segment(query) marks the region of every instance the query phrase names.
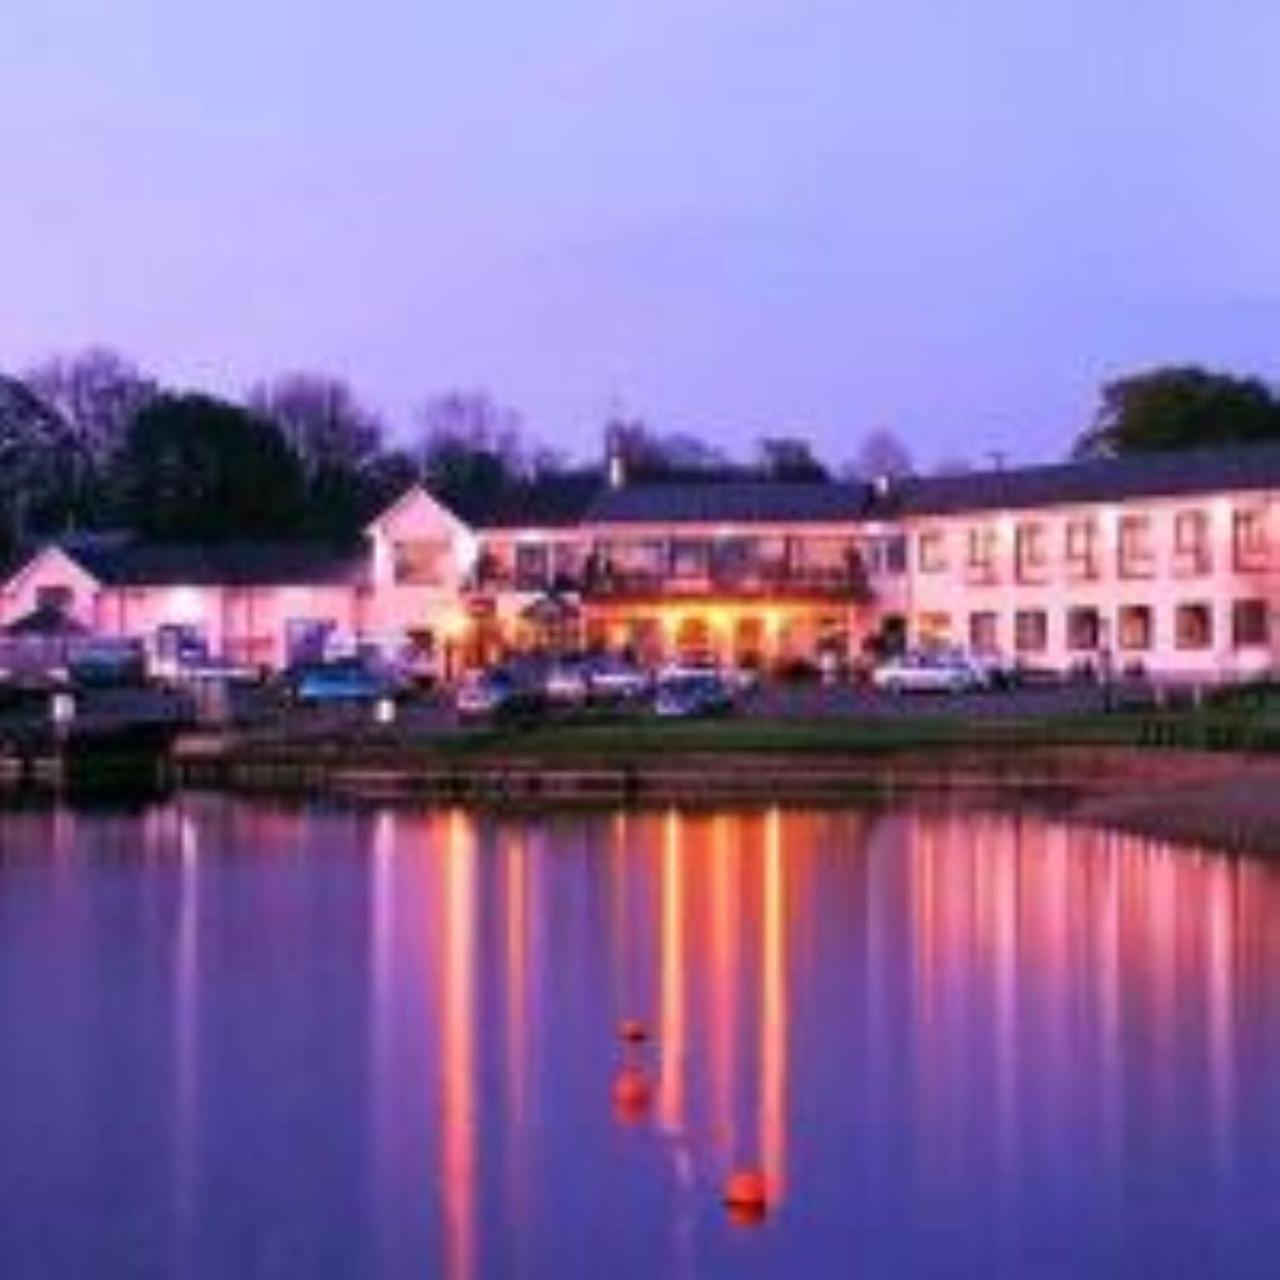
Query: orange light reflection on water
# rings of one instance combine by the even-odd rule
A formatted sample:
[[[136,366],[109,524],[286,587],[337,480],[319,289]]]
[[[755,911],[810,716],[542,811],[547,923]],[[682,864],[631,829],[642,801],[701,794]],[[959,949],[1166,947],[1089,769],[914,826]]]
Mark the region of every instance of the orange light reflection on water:
[[[442,991],[442,1183],[444,1199],[446,1274],[451,1280],[467,1280],[476,1273],[477,1089],[475,1038],[477,870],[474,825],[460,810],[449,814],[443,858],[444,892]]]

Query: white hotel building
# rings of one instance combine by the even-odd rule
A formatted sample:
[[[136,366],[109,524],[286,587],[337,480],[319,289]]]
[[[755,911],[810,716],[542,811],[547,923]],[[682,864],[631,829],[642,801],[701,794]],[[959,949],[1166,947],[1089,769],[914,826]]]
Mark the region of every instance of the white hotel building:
[[[473,511],[452,511],[418,487],[377,518],[357,544],[342,548],[287,544],[154,545],[124,536],[61,539],[32,550],[0,578],[0,629],[17,638],[54,613],[88,633],[138,638],[154,649],[176,631],[199,636],[215,653],[271,667],[295,659],[320,636],[352,643],[408,637],[433,650],[449,670],[517,648],[553,643],[625,648],[650,661],[688,650],[768,665],[832,653],[852,658],[871,646],[949,642],[1054,669],[1105,661],[1175,678],[1228,679],[1280,670],[1280,446],[1264,446],[900,480],[880,485],[725,477],[648,483],[585,473],[550,481]]]

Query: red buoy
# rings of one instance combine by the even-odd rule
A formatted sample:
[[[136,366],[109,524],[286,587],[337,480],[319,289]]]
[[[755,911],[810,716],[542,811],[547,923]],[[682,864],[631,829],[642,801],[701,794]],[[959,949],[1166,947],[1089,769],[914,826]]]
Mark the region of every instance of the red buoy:
[[[633,1018],[623,1019],[619,1026],[618,1033],[623,1042],[634,1045],[640,1044],[648,1041],[650,1037],[649,1029],[643,1021]]]
[[[725,1182],[722,1199],[733,1221],[745,1224],[757,1223],[764,1218],[768,1210],[768,1190],[766,1178],[761,1171],[753,1169],[742,1169],[733,1172]]]
[[[620,1069],[613,1081],[612,1094],[615,1112],[623,1119],[633,1121],[643,1118],[650,1109],[653,1093],[648,1077],[642,1068],[628,1064]]]

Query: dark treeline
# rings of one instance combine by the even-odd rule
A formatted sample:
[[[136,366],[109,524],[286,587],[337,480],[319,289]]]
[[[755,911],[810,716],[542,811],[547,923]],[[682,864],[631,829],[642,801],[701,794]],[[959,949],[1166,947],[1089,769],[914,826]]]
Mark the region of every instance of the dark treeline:
[[[338,541],[352,537],[373,514],[417,479],[427,480],[447,499],[463,500],[523,481],[539,470],[560,465],[557,458],[528,444],[519,417],[481,393],[453,393],[428,399],[417,412],[405,445],[393,443],[383,422],[343,381],[323,374],[293,373],[252,387],[241,402],[165,386],[110,350],[94,349],[45,362],[19,377],[0,375],[0,552],[30,539],[73,530],[128,528],[161,540],[213,540],[237,537],[305,537]]]
[[[610,440],[635,478],[759,474],[794,480],[825,478],[830,472],[804,440],[788,437],[762,440],[751,462],[735,462],[719,449],[688,433],[662,433],[637,420],[605,423],[599,454],[583,466],[531,436],[521,416],[481,391],[453,391],[425,398],[397,438],[344,381],[321,373],[297,372],[255,385],[240,401],[166,387],[130,361],[109,350],[97,348],[47,361],[19,376],[0,375],[0,555],[34,539],[74,531],[127,528],[159,540],[210,540],[257,537],[303,537],[337,541],[352,538],[374,514],[415,481],[423,481],[444,500],[464,512],[544,478],[589,470],[603,474],[605,440]],[[869,433],[853,470],[907,471],[910,455],[891,432]]]
[[[344,381],[321,373],[291,373],[253,387],[240,402],[168,387],[112,351],[97,348],[44,362],[20,376],[0,376],[0,555],[34,538],[78,530],[130,528],[155,539],[206,540],[246,537],[351,538],[377,511],[417,479],[463,512],[547,476],[587,469],[530,436],[520,415],[482,392],[450,392],[425,399],[397,440]],[[1187,367],[1172,367],[1120,378],[1103,387],[1096,415],[1074,441],[1074,456],[1095,457],[1241,442],[1280,441],[1280,399],[1264,382]],[[805,440],[789,436],[761,440],[751,461],[740,463],[693,434],[658,432],[640,421],[614,421],[603,430],[632,476],[766,475],[785,480],[825,479],[832,473]],[[910,451],[894,432],[881,428],[865,434],[839,473],[843,477],[901,476],[914,470]],[[604,448],[586,467],[601,470]]]

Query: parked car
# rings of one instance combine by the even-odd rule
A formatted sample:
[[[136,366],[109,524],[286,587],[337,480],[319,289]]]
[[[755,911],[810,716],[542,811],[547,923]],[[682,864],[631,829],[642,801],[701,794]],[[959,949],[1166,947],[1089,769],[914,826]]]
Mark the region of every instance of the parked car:
[[[687,672],[668,676],[659,683],[654,705],[655,714],[663,718],[693,718],[723,714],[733,711],[735,703],[733,691],[726,681],[715,673]]]
[[[687,676],[711,677],[719,681],[733,694],[738,695],[750,693],[759,687],[760,679],[758,671],[749,667],[723,664],[712,658],[685,658],[669,664],[658,675],[661,683]]]
[[[208,654],[192,655],[180,664],[171,678],[171,683],[187,686],[221,681],[230,684],[248,685],[261,683],[264,678],[262,669],[254,665]]]
[[[70,683],[70,673],[63,663],[43,664],[19,664],[4,668],[0,675],[0,681],[6,701],[25,704],[67,688]]]
[[[550,703],[563,706],[581,706],[587,701],[592,691],[592,685],[589,671],[585,664],[572,660],[558,660],[548,667],[541,681],[543,690]]]
[[[460,683],[455,696],[455,709],[459,719],[465,722],[493,721],[537,716],[545,708],[547,699],[542,686],[504,668],[493,668],[488,670],[468,673]]]
[[[1028,672],[1018,660],[997,652],[974,653],[966,655],[961,652],[956,655],[959,660],[970,662],[983,673],[986,687],[994,689],[1008,689],[1016,687],[1028,676]]]
[[[392,672],[371,667],[354,658],[302,668],[292,676],[292,699],[301,705],[327,705],[348,703],[369,703],[384,698],[398,699],[405,694],[407,685]]]
[[[596,699],[608,701],[618,700],[633,701],[646,697],[653,689],[653,679],[649,672],[635,664],[619,658],[603,657],[587,665],[587,674],[591,695]]]
[[[991,683],[988,673],[970,657],[960,652],[911,652],[888,659],[879,665],[871,675],[874,687],[895,693],[919,692],[962,693],[989,688]]]
[[[146,682],[147,672],[146,656],[143,647],[136,642],[101,639],[79,644],[68,657],[67,672],[70,682],[78,688],[112,688],[141,686]]]

